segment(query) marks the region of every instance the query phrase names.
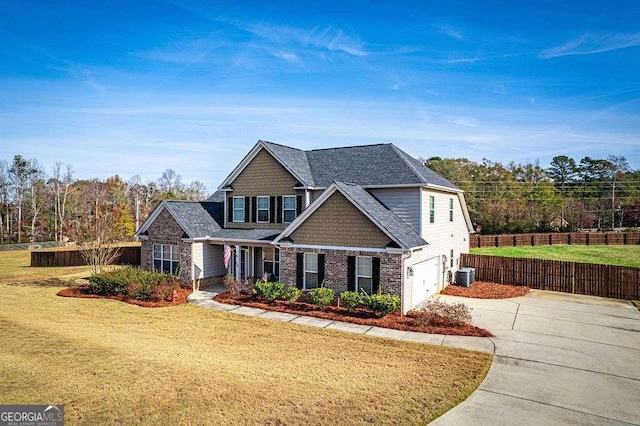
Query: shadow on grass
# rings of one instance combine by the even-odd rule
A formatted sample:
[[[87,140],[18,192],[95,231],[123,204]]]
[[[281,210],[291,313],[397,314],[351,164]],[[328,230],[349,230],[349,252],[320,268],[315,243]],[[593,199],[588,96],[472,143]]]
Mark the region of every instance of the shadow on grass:
[[[71,280],[56,278],[47,278],[49,279],[33,280],[29,281],[6,283],[10,286],[27,287],[66,287],[73,286],[77,285],[75,280]]]

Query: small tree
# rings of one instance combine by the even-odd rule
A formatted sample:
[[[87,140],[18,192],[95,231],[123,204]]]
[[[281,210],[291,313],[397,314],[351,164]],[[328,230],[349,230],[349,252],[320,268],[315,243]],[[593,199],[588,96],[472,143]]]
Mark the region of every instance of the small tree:
[[[92,223],[84,224],[82,235],[82,240],[79,245],[81,253],[86,264],[90,266],[92,274],[100,273],[107,266],[112,264],[120,256],[120,249],[115,245],[117,238],[118,231],[115,227],[113,221],[113,215],[108,211],[96,215]]]

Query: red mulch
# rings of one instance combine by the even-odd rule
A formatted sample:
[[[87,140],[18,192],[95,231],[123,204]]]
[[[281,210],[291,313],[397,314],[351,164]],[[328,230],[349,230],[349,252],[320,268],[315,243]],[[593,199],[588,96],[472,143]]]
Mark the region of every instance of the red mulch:
[[[58,296],[67,297],[86,298],[109,299],[116,300],[143,307],[155,308],[173,306],[179,305],[187,303],[187,297],[193,291],[190,289],[177,289],[178,296],[177,300],[174,304],[170,301],[146,301],[129,298],[125,295],[116,295],[106,296],[89,293],[87,285],[80,285],[67,288],[62,290],[57,293]]]
[[[525,286],[506,285],[494,283],[475,281],[468,287],[463,287],[455,285],[450,285],[441,291],[441,294],[462,297],[485,299],[498,299],[518,297],[526,295],[530,289]]]
[[[311,316],[336,321],[341,321],[364,325],[375,326],[405,331],[412,331],[436,334],[471,336],[482,337],[493,337],[493,334],[486,330],[469,324],[456,322],[440,317],[429,325],[425,325],[420,321],[421,313],[414,311],[409,311],[405,317],[396,312],[380,318],[366,308],[359,307],[350,312],[345,307],[339,307],[334,304],[326,307],[325,311],[322,311],[315,305],[300,301],[291,304],[285,301],[277,300],[270,304],[253,295],[242,294],[236,298],[232,298],[227,291],[217,295],[212,299],[222,303],[253,307],[272,311]]]

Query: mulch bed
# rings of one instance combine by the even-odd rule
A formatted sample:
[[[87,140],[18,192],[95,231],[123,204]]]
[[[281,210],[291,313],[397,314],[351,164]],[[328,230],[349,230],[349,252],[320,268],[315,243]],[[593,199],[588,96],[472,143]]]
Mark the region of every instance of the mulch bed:
[[[285,301],[277,300],[270,304],[254,295],[242,294],[234,299],[227,291],[214,296],[214,300],[221,303],[253,307],[272,311],[311,316],[334,321],[341,321],[363,325],[374,326],[405,331],[413,331],[434,334],[455,335],[485,337],[493,337],[493,334],[486,330],[470,324],[456,322],[439,317],[426,326],[421,319],[421,313],[414,311],[409,311],[405,317],[396,312],[380,318],[367,309],[359,307],[350,312],[346,308],[335,305],[327,306],[324,312],[315,305],[301,301],[291,304]]]
[[[73,286],[62,290],[57,293],[58,296],[65,297],[87,298],[104,299],[109,299],[116,300],[143,307],[154,308],[173,306],[184,304],[186,304],[188,295],[192,293],[191,289],[182,289],[177,290],[178,295],[176,303],[169,301],[146,301],[129,298],[125,295],[116,295],[106,296],[89,293],[89,287],[86,285],[81,285],[79,286]]]
[[[463,287],[455,285],[450,285],[443,289],[440,294],[462,297],[485,299],[498,299],[518,297],[526,295],[531,290],[525,286],[508,285],[493,283],[476,281],[468,287]]]

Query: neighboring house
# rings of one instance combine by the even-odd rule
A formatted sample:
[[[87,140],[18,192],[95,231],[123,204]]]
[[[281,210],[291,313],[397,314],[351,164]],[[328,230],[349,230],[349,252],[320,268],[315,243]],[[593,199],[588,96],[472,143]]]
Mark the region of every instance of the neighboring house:
[[[179,273],[184,280],[200,280],[232,274],[241,279],[265,276],[307,290],[323,285],[339,292],[348,290],[393,293],[401,297],[404,313],[451,282],[459,263],[460,254],[469,251],[469,233],[473,231],[461,190],[392,144],[345,147],[305,151],[264,141],[259,141],[222,183],[217,192],[205,202],[162,201],[136,234],[142,241],[142,267]],[[225,246],[231,247],[229,265],[225,268]]]

